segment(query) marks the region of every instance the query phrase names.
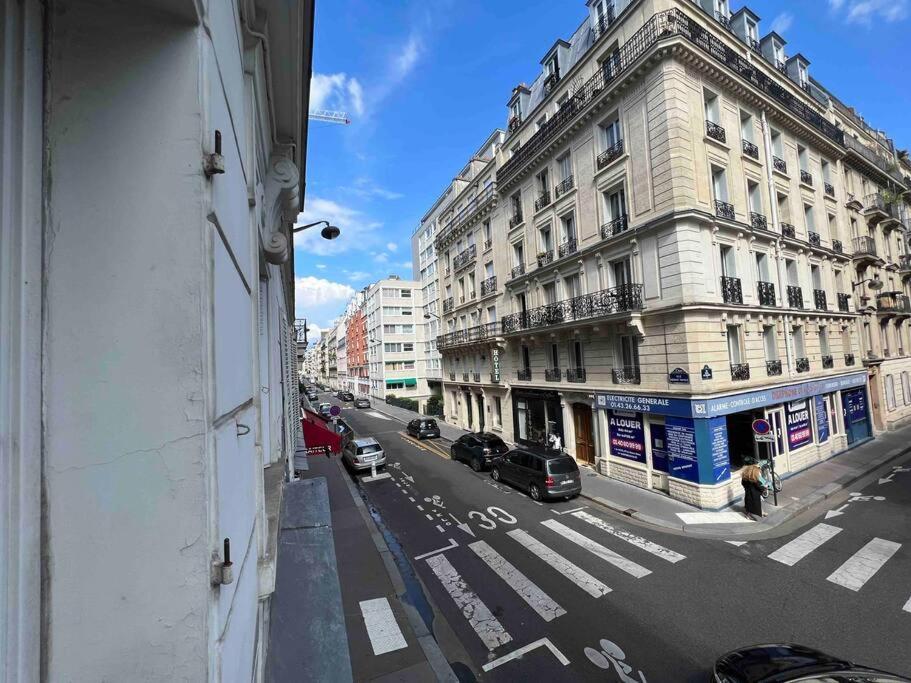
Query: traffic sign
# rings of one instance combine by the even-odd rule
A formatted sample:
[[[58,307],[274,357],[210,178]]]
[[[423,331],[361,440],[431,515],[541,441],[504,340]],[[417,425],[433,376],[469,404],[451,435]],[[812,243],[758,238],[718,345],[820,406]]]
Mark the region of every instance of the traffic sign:
[[[752,427],[754,434],[754,440],[758,443],[772,443],[774,439],[770,423],[764,419],[757,419],[752,422]]]
[[[330,409],[330,415],[334,417],[338,416],[341,412],[341,408],[337,405],[333,405]]]

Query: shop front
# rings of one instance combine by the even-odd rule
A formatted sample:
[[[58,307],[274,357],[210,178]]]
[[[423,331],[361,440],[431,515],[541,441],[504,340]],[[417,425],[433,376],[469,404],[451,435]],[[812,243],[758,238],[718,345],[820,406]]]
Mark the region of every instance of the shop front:
[[[530,389],[512,388],[513,421],[514,437],[517,443],[528,446],[548,447],[553,441],[554,436],[559,438],[561,446],[565,444],[561,400],[558,392]]]
[[[748,458],[774,458],[776,472],[783,475],[801,470],[871,436],[865,372],[711,398],[687,398],[618,394],[596,394],[596,406],[607,452],[599,453],[598,467],[602,473],[642,487],[661,491],[673,497],[707,508],[721,507],[743,494],[736,474]],[[756,418],[766,418],[772,424],[775,441],[767,448],[754,442],[751,425]]]

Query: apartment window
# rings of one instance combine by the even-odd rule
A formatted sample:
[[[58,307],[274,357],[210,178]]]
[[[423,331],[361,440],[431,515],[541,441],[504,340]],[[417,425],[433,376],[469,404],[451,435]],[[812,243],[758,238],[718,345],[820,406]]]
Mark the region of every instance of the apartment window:
[[[554,76],[559,78],[559,66],[558,59],[557,55],[555,55],[546,61],[545,65],[545,69],[547,76]]]
[[[619,337],[619,345],[620,365],[624,367],[633,368],[639,368],[638,337],[630,335],[624,335]]]
[[[758,40],[758,28],[756,22],[749,18],[747,18],[746,21],[747,33],[747,37],[751,45],[755,44]]]
[[[843,292],[844,288],[843,283],[843,275],[841,270],[835,268],[834,273],[834,283],[835,281],[836,292]]]
[[[883,350],[883,356],[887,357],[891,356],[887,323],[888,322],[884,321],[880,323],[880,328],[881,346]]]
[[[549,192],[550,188],[549,179],[549,173],[547,169],[544,169],[536,175],[536,183],[539,196]]]
[[[496,305],[487,307],[487,319],[488,323],[497,323]]]
[[[809,171],[808,153],[806,148],[802,146],[798,145],[798,158],[799,166],[800,170],[807,172]]]
[[[569,98],[569,94],[565,91],[558,99],[556,103],[556,109],[558,113],[567,103]]]
[[[764,352],[766,361],[774,361],[778,360],[778,352],[776,338],[775,325],[767,325],[763,327],[762,335]]]
[[[602,142],[602,149],[606,150],[617,144],[622,138],[619,116],[615,113],[612,118],[600,125]]]
[[[842,353],[846,354],[851,353],[852,349],[851,336],[849,330],[843,330],[841,333]]]
[[[602,71],[604,75],[605,81],[609,81],[613,79],[615,75],[619,72],[621,65],[621,59],[619,49],[615,46],[610,52],[607,58],[602,61]]]
[[[490,278],[494,276],[494,265],[492,261],[486,263],[484,267],[485,269],[485,278]]]
[[[769,259],[767,254],[762,252],[756,252],[757,279],[761,282],[770,282],[771,280],[769,268]]]
[[[826,160],[822,158],[821,163],[822,179],[823,177],[824,182],[831,184],[831,168],[830,163]]]
[[[719,248],[720,252],[722,275],[726,277],[737,277],[736,260],[736,255],[734,249],[727,245],[720,245]]]
[[[514,266],[518,267],[524,265],[524,254],[523,245],[521,242],[513,243],[513,258]]]
[[[815,218],[814,207],[811,205],[804,205],[805,224],[808,232],[816,232]]]
[[[759,214],[763,213],[761,197],[761,188],[758,182],[751,181],[747,182],[748,190],[749,208],[751,212]]]
[[[546,124],[547,120],[547,115],[545,114],[537,120],[536,125],[536,130],[540,130]]]
[[[468,276],[469,295],[471,298],[475,298],[476,288],[475,276],[473,273],[469,273]]]
[[[807,87],[809,83],[808,73],[806,66],[802,64],[798,64],[798,74],[799,82],[802,87]]]
[[[785,259],[786,269],[786,273],[788,285],[793,286],[799,286],[799,278],[797,264],[796,260],[792,259]]]
[[[494,414],[493,412],[494,426],[497,427],[502,427],[502,402],[501,397],[495,395],[494,400]]]
[[[853,239],[859,236],[858,232],[858,228],[856,219],[850,217],[851,234]]]
[[[798,358],[805,358],[806,356],[804,333],[803,326],[794,326],[792,329],[792,334],[795,357]]]
[[[714,197],[716,201],[727,202],[728,200],[728,192],[726,176],[726,172],[724,168],[712,166],[711,174]]]
[[[530,355],[528,346],[522,344],[521,349],[521,354],[522,368],[527,369],[531,367],[530,359]]]
[[[632,283],[632,273],[631,260],[627,258],[612,262],[611,266],[613,274],[614,284],[616,286],[623,286]]]
[[[548,359],[551,369],[557,369],[560,367],[559,358],[559,349],[558,344],[552,343],[549,350]]]
[[[573,175],[571,153],[566,153],[557,160],[561,175],[561,181],[567,181]]]
[[[828,230],[830,239],[837,239],[838,232],[837,229],[836,216],[833,214],[827,214],[827,218]]]
[[[464,278],[460,278],[458,281],[458,289],[460,301],[464,302],[465,297],[466,293],[465,282]]]
[[[790,223],[790,206],[787,195],[778,193],[776,196],[778,208],[779,220],[783,223]]]
[[[611,222],[620,218],[626,214],[625,195],[623,188],[614,189],[603,193],[607,222]]]
[[[485,243],[486,244],[490,243],[492,238],[491,228],[491,224],[489,220],[485,220],[482,225],[482,229]]]
[[[772,129],[770,134],[773,153],[776,157],[783,159],[784,155],[782,137],[778,131]]]
[[[384,343],[384,351],[388,353],[397,353],[402,351],[402,343]]]
[[[729,360],[731,365],[738,365],[742,363],[742,352],[740,334],[740,325],[727,325],[727,342],[729,354]]]
[[[814,290],[819,290],[823,289],[821,274],[821,270],[819,266],[815,265],[811,265],[811,277]]]
[[[541,250],[543,252],[550,252],[553,247],[551,231],[550,227],[548,226],[540,229],[539,234]]]
[[[574,218],[574,213],[571,212],[561,217],[561,222],[563,242],[565,242],[576,239],[576,234]]]
[[[413,352],[414,350],[414,345],[413,341],[408,343],[403,343],[402,348],[403,352]]]
[[[819,336],[820,352],[822,356],[826,356],[830,355],[830,347],[827,328],[822,326],[819,329]]]
[[[582,293],[581,288],[581,282],[578,273],[564,278],[563,282],[563,286],[565,297],[569,299],[581,296]]]
[[[895,410],[896,406],[894,379],[893,375],[887,375],[885,379],[885,388],[888,410]]]
[[[740,115],[741,129],[741,135],[742,139],[753,144],[755,142],[754,137],[754,129],[753,116],[746,112],[741,111]]]
[[[704,90],[704,99],[705,119],[712,123],[720,125],[720,105],[718,95],[708,90]]]
[[[901,374],[903,397],[903,401],[904,405],[908,405],[911,401],[911,381],[909,381],[909,374],[907,371],[903,371]]]
[[[542,293],[543,303],[546,305],[552,304],[556,302],[556,288],[555,283],[547,283],[542,286]]]
[[[512,215],[519,218],[522,214],[521,199],[521,192],[517,192],[510,196],[510,199],[512,211]]]

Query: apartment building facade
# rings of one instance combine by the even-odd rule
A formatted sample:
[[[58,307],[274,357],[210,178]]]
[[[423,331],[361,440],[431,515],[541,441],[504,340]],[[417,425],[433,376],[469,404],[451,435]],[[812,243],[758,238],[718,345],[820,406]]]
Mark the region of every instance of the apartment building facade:
[[[364,292],[360,292],[355,298],[355,306],[350,308],[351,312],[347,322],[347,342],[348,390],[357,395],[365,396],[370,394],[367,333],[365,309],[365,297]]]
[[[731,14],[725,2],[705,0],[588,1],[589,15],[569,40],[559,40],[544,54],[542,71],[530,86],[519,85],[508,102],[507,136],[490,162],[477,164],[476,181],[451,200],[436,237],[444,326],[438,345],[443,355],[445,414],[463,427],[499,429],[510,441],[547,446],[556,436],[570,454],[604,474],[705,507],[720,507],[742,494],[737,474],[746,457],[767,454],[752,442],[751,421],[768,418],[776,436],[770,447],[779,474],[797,471],[870,437],[890,419],[875,421],[885,382],[871,379],[889,368],[898,407],[907,339],[902,262],[905,246],[901,208],[907,179],[879,168],[893,164],[896,156],[841,111],[837,100],[809,75],[809,62],[800,54],[787,58],[783,39],[774,33],[759,37],[760,18],[745,7]]]

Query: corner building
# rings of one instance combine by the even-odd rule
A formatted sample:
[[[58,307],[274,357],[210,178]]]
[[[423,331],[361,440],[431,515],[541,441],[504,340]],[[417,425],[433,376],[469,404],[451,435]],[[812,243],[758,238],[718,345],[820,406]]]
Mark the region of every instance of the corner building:
[[[870,382],[885,339],[892,354],[908,336],[903,262],[907,179],[897,170],[895,148],[810,76],[809,61],[799,54],[787,57],[785,41],[773,32],[760,38],[759,17],[745,7],[731,14],[726,2],[679,0],[588,1],[588,17],[568,40],[559,40],[543,55],[541,72],[531,85],[517,85],[508,102],[507,132],[488,163],[472,158],[473,172],[442,216],[437,238],[445,333],[437,341],[443,355],[445,414],[465,428],[493,428],[516,443],[545,445],[554,433],[572,456],[600,473],[707,508],[718,508],[743,495],[737,474],[747,456],[766,454],[754,444],[750,423],[760,416],[772,422],[776,471],[785,477],[873,436],[887,421],[873,422],[880,384]],[[859,346],[868,325],[872,345]],[[884,318],[887,331],[874,335]]]

